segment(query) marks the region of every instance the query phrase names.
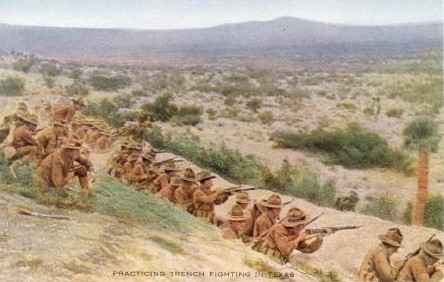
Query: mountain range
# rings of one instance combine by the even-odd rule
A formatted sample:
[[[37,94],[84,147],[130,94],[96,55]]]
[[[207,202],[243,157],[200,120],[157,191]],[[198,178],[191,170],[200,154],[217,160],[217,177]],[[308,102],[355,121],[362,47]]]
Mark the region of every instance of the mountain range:
[[[0,24],[0,49],[4,51],[14,50],[29,53],[48,58],[77,60],[102,60],[124,58],[136,60],[141,59],[157,58],[165,60],[187,60],[191,62],[197,60],[208,63],[215,63],[223,59],[236,60],[245,60],[259,58],[295,58],[307,56],[332,55],[366,55],[397,54],[435,48],[442,49],[443,35],[443,24],[438,22],[382,26],[361,26],[330,24],[294,18],[279,18],[274,20],[263,22],[256,21],[222,25],[214,27],[197,29],[163,30],[106,29],[17,26]]]

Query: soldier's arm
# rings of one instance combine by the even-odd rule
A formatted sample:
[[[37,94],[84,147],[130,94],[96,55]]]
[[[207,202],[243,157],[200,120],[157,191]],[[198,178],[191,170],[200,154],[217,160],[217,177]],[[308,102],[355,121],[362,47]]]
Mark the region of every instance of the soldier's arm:
[[[410,267],[414,281],[428,282],[432,282],[439,281],[441,280],[432,280],[428,272],[427,273],[427,268],[421,265],[420,264],[418,261],[414,261]]]
[[[25,144],[36,145],[38,144],[36,140],[30,132],[24,132],[22,136],[21,136],[23,141],[24,141],[27,143]]]
[[[65,122],[70,123],[72,120],[74,116],[75,112],[74,108],[73,107],[69,107],[66,112],[64,116],[64,118]]]
[[[378,252],[374,255],[375,269],[380,281],[385,281],[390,282],[394,281],[395,278],[397,274],[397,269],[391,266],[389,261],[386,256],[385,252],[379,251],[381,252]]]
[[[53,153],[55,150],[57,146],[57,136],[55,134],[51,134],[53,135],[49,136],[47,145],[45,149],[45,153],[48,154]]]
[[[55,161],[51,169],[52,180],[56,188],[63,188],[67,183],[68,179],[63,174],[63,169],[62,171],[63,163],[61,162]]]
[[[294,249],[298,246],[299,242],[298,240],[289,240],[288,236],[285,233],[284,227],[278,227],[272,231],[274,236],[274,240],[277,247],[282,255],[288,258]]]
[[[206,204],[210,204],[214,202],[216,200],[217,194],[216,192],[211,193],[213,194],[207,195],[203,192],[198,190],[198,191],[195,192],[194,197],[195,202],[200,202]]]

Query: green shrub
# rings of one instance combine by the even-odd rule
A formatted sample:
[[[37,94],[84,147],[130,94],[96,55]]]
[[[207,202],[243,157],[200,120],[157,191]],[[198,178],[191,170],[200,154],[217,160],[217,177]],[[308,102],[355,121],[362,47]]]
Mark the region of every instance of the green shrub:
[[[18,96],[22,95],[25,87],[25,83],[23,79],[18,77],[8,77],[0,81],[0,96]]]
[[[389,117],[400,118],[402,115],[404,111],[402,110],[404,109],[396,108],[391,108],[386,111],[386,116]]]
[[[399,212],[397,208],[399,203],[397,201],[395,196],[387,194],[383,194],[383,195],[367,204],[362,208],[361,213],[378,217],[385,220],[396,221],[398,218],[398,212]]]
[[[79,82],[73,82],[72,84],[65,87],[65,90],[68,96],[86,96],[89,94],[89,90],[85,83]]]
[[[47,64],[42,64],[39,69],[40,70],[38,71],[44,75],[53,77],[56,76],[60,75],[62,71],[63,70],[56,65],[51,63],[45,63]]]
[[[18,60],[17,62],[13,63],[13,69],[17,71],[21,71],[25,73],[28,73],[32,66],[33,66],[34,62],[35,61],[33,56],[30,57],[30,58]]]
[[[45,76],[42,78],[44,83],[46,87],[51,88],[53,88],[55,84],[55,80],[53,78],[46,76]]]
[[[263,103],[261,99],[255,98],[253,98],[246,102],[246,106],[251,110],[255,112],[261,107]]]
[[[426,202],[425,213],[424,224],[425,226],[434,228],[439,230],[444,231],[444,223],[443,219],[444,211],[444,196],[442,195],[436,195],[434,196],[428,197],[427,201]]]
[[[321,128],[309,133],[298,133],[282,131],[275,132],[273,136],[278,146],[286,148],[305,149],[311,151],[321,152],[327,155],[326,161],[352,168],[366,168],[373,167],[392,168],[407,173],[411,173],[411,162],[408,156],[397,150],[391,149],[385,140],[378,135],[363,129],[358,125],[353,123],[342,129],[338,129],[332,132],[328,132]]]
[[[148,116],[147,117],[155,122],[156,120],[166,122],[178,111],[178,107],[172,103],[174,96],[170,93],[166,93],[157,97],[153,103],[146,103],[141,107],[142,115]]]
[[[263,124],[270,124],[274,122],[274,117],[272,112],[270,111],[262,111],[258,116],[260,120]]]
[[[364,114],[373,116],[377,113],[376,112],[374,107],[368,107],[364,108],[363,112]]]
[[[350,102],[341,102],[343,103],[339,103],[338,102],[337,107],[344,108],[350,110],[356,110],[357,108],[357,107],[354,103]]]
[[[102,91],[114,91],[123,88],[127,87],[132,84],[131,83],[131,79],[127,76],[119,75],[111,77],[108,77],[100,75],[95,74],[95,75],[90,76],[88,80],[89,84],[95,89],[93,90]]]
[[[236,104],[237,100],[233,97],[229,96],[230,97],[226,97],[224,100],[224,104],[228,106],[234,106],[232,105]]]
[[[123,105],[127,105],[127,101],[125,97],[118,96],[112,99],[105,98],[98,103],[89,103],[83,111],[84,114],[96,117],[102,118],[112,125],[116,127],[120,127],[124,125],[128,121],[133,121],[138,120],[139,116],[139,111],[120,111]]]

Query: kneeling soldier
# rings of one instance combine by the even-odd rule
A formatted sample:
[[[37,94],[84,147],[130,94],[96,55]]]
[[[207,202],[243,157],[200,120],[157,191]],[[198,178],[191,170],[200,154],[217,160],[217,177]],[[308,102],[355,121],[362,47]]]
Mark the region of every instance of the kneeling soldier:
[[[58,150],[48,156],[39,163],[36,170],[36,175],[37,181],[40,186],[59,189],[62,193],[66,195],[66,191],[63,190],[64,188],[73,177],[78,177],[80,185],[85,194],[89,195],[90,191],[88,179],[88,172],[86,167],[82,165],[78,166],[75,165],[75,161],[81,160],[80,153],[81,145],[72,141],[68,141],[61,146],[61,150]]]
[[[239,205],[235,204],[232,208],[229,214],[227,219],[228,221],[219,227],[222,233],[222,237],[225,239],[238,239],[243,237],[243,233],[246,227],[247,222],[250,217]]]
[[[381,242],[380,244],[372,248],[365,256],[359,269],[359,278],[365,281],[385,281],[389,282],[394,280],[398,271],[396,268],[391,266],[390,261],[391,255],[395,253],[401,245],[403,237],[399,228],[390,228],[385,235],[378,235]]]
[[[421,247],[419,254],[407,260],[405,264],[400,271],[396,281],[405,282],[403,281],[428,282],[434,282],[443,281],[443,273],[439,270],[436,267],[439,261],[443,256],[443,246],[440,240],[435,239],[428,242],[424,243]]]
[[[276,221],[280,214],[282,205],[280,196],[276,194],[272,194],[269,198],[265,200],[261,200],[260,205],[266,208],[266,211],[259,216],[254,224],[253,237],[255,238],[266,232],[270,228],[274,225]]]

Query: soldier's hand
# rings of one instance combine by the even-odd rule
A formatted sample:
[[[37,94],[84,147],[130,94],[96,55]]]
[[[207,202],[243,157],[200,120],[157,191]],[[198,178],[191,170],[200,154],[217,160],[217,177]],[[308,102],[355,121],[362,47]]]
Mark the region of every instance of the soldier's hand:
[[[330,228],[328,227],[324,229],[325,231],[325,235],[323,236],[328,236],[334,233],[334,231]]]

